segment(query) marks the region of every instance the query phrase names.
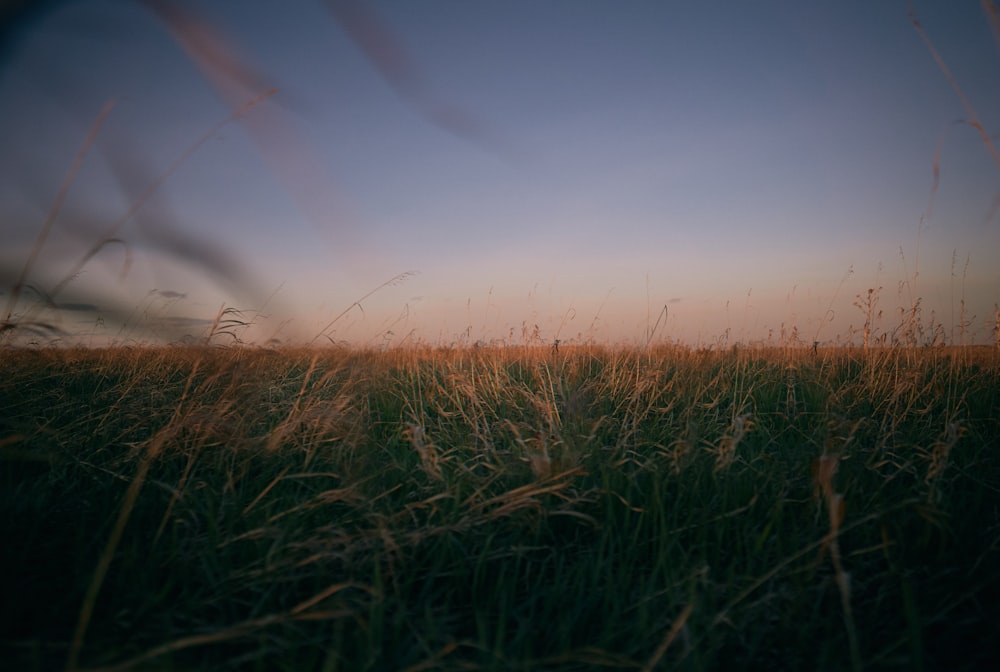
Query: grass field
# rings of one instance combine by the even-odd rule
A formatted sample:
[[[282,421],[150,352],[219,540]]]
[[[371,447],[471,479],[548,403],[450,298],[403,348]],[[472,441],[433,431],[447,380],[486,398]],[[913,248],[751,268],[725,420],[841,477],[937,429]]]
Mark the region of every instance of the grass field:
[[[1000,640],[1000,357],[995,348],[697,350],[666,346],[646,351],[592,348],[422,349],[376,352],[227,348],[5,349],[0,364],[0,653],[5,669],[515,670],[628,669],[987,669]]]

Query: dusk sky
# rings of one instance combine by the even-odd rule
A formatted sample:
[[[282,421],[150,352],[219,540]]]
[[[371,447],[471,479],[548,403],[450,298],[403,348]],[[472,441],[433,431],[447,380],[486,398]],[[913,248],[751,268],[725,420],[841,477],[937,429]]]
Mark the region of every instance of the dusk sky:
[[[262,316],[247,339],[378,345],[520,341],[536,329],[541,340],[641,343],[660,317],[654,338],[696,345],[774,340],[796,328],[802,343],[844,341],[865,322],[854,295],[879,287],[884,332],[900,324],[899,310],[920,297],[923,320],[940,322],[957,341],[962,297],[971,323],[966,338],[991,343],[995,302],[1000,301],[1000,168],[910,19],[904,1],[758,2],[535,0],[421,0],[163,3],[159,10],[125,0],[59,2],[3,31],[0,69],[0,306],[7,301],[78,151],[106,103],[114,101],[33,266],[16,312],[47,296],[64,309],[31,313],[34,318],[98,339],[146,338],[143,329],[174,325],[173,331],[200,335],[223,304]],[[980,2],[914,1],[913,11],[995,143],[1000,143],[1000,40]],[[124,242],[105,245],[64,288],[58,283],[104,236]],[[268,91],[235,121],[226,117]],[[360,302],[352,304],[390,279],[411,272]]]

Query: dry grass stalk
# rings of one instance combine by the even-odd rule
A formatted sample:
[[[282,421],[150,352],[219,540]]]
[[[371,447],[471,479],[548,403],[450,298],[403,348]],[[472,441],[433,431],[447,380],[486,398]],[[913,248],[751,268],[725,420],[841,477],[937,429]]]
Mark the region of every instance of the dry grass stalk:
[[[437,448],[427,437],[425,430],[421,425],[414,423],[407,423],[407,428],[405,433],[411,444],[418,454],[421,462],[421,468],[428,477],[440,482],[445,481],[441,470],[439,457]]]
[[[690,645],[690,636],[686,627],[686,623],[693,611],[694,607],[694,602],[690,602],[684,609],[678,617],[674,621],[661,642],[650,658],[645,664],[642,669],[643,672],[652,672],[657,666],[664,655],[678,635],[682,635],[682,639],[685,646],[685,654],[688,650]]]
[[[993,0],[981,0],[981,4],[987,15],[995,39],[997,43],[998,48],[1000,48],[1000,9]]]
[[[543,495],[553,495],[565,500],[570,500],[574,498],[565,492],[571,484],[573,477],[583,475],[583,470],[579,468],[574,468],[558,474],[554,474],[545,479],[509,490],[501,494],[479,502],[470,501],[466,503],[470,512],[488,512],[488,518],[492,519],[507,516],[520,509],[528,508],[540,511],[544,508],[540,499]]]
[[[853,670],[859,672],[862,668],[860,649],[851,603],[851,585],[850,574],[844,569],[839,546],[839,537],[846,510],[846,504],[841,494],[836,491],[834,484],[834,478],[837,473],[841,457],[838,453],[826,453],[818,458],[814,464],[814,472],[815,488],[821,493],[826,505],[830,531],[825,537],[820,548],[820,558],[829,551],[835,574],[835,579],[841,599],[841,605],[849,642]]]
[[[243,510],[243,516],[247,515],[284,477],[291,468],[292,465],[286,465],[278,475],[267,484],[262,490]]]
[[[449,642],[427,659],[404,669],[403,672],[422,672],[425,670],[432,670],[437,668],[443,659],[458,648],[457,642]]]
[[[716,450],[716,459],[713,471],[717,473],[731,466],[735,459],[737,447],[753,424],[750,414],[742,414],[733,418],[732,426],[729,434],[723,436]]]
[[[17,280],[12,288],[7,304],[4,320],[0,328],[0,332],[6,331],[9,325],[13,324],[13,312],[27,277],[38,257],[47,239],[53,223],[61,209],[70,188],[74,182],[85,157],[100,131],[101,127],[115,105],[115,101],[109,101],[102,109],[93,123],[68,172],[51,207],[47,217]]]
[[[928,497],[929,501],[933,503],[940,495],[938,485],[941,477],[948,465],[951,452],[966,430],[965,426],[960,421],[953,421],[947,425],[941,437],[934,444],[929,452],[929,463],[924,482],[930,486]]]
[[[1000,156],[989,133],[979,119],[977,114],[967,97],[927,34],[923,28],[913,9],[912,0],[908,0],[908,13],[912,24],[937,65],[949,83],[968,115],[967,124],[976,130],[998,170],[1000,170]],[[987,12],[996,36],[1000,22],[997,18],[997,9],[987,0],[983,0],[983,5]]]

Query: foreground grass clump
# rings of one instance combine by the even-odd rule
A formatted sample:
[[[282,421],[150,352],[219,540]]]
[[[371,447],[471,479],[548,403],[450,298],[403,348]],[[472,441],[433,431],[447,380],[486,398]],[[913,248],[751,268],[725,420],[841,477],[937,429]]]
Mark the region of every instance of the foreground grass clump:
[[[979,669],[987,664],[1000,631],[1000,357],[992,350],[755,351],[697,352],[675,347],[641,353],[598,349],[351,352],[152,349],[3,351],[0,369],[0,657],[18,669],[300,670],[543,669]]]

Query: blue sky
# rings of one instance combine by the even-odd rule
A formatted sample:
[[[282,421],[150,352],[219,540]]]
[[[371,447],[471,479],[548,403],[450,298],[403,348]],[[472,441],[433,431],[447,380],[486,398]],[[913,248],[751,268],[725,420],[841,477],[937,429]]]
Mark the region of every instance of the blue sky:
[[[186,156],[113,234],[128,246],[111,245],[105,247],[53,301],[95,309],[32,314],[70,331],[112,338],[172,326],[196,335],[224,304],[262,315],[251,340],[308,341],[363,295],[401,273],[417,272],[379,290],[343,316],[320,338],[369,344],[520,339],[537,325],[540,338],[640,343],[666,306],[656,337],[696,344],[774,339],[796,327],[803,342],[845,340],[865,319],[852,302],[870,287],[881,287],[882,328],[889,332],[915,297],[951,337],[964,297],[975,337],[988,343],[1000,285],[1000,217],[990,209],[1000,189],[1000,172],[908,17],[906,2],[732,2],[464,1],[288,2],[282,14],[272,2],[167,4],[191,13],[157,15],[136,1],[60,2],[6,34],[0,67],[0,215],[0,285],[4,304],[71,164],[101,107],[115,100],[27,281],[47,293],[173,163]],[[989,132],[1000,133],[999,45],[979,3],[914,2],[914,11]],[[272,87],[274,93],[213,133],[233,110]],[[938,150],[940,178],[935,192],[933,168]],[[191,56],[197,38],[211,49]],[[17,311],[38,298],[26,291]]]

